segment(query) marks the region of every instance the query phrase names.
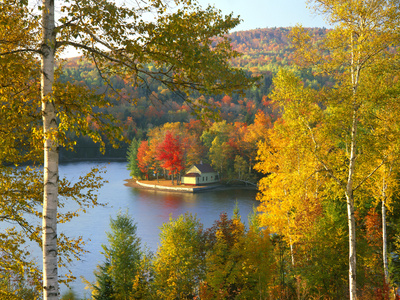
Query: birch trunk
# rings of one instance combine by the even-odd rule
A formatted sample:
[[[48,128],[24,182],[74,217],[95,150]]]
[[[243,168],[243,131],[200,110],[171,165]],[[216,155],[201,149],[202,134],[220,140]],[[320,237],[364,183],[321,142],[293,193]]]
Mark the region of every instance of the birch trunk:
[[[351,141],[349,163],[349,170],[346,187],[346,193],[345,191],[347,205],[349,236],[349,288],[350,300],[357,300],[356,268],[356,230],[354,206],[354,190],[353,181],[355,170],[357,150],[357,131],[358,119],[357,113],[358,109],[357,98],[357,93],[361,68],[359,60],[359,52],[355,42],[358,39],[353,37],[354,33],[351,33],[351,64],[350,69],[351,73],[352,93],[353,97],[352,104]]]
[[[347,195],[346,193],[347,203],[348,216],[349,238],[349,282],[350,300],[357,300],[356,293],[356,237],[354,209],[354,202],[353,195]]]
[[[386,188],[387,186],[384,177],[382,185],[382,229],[383,249],[383,263],[384,269],[385,283],[389,285],[389,277],[388,264],[387,243],[387,234],[386,213]]]
[[[42,31],[43,35],[41,49],[41,86],[42,108],[42,115],[44,135],[44,183],[43,206],[42,232],[43,270],[43,300],[49,300],[58,299],[59,295],[57,261],[58,263],[57,246],[57,215],[58,193],[58,147],[54,137],[57,130],[57,122],[52,90],[54,79],[55,49],[55,36],[54,29],[55,25],[54,18],[54,0],[43,0]]]
[[[355,220],[353,188],[353,178],[355,169],[356,157],[356,152],[357,120],[357,116],[356,109],[354,109],[353,114],[352,124],[351,139],[351,148],[349,166],[349,171],[346,188],[346,196],[348,217],[349,239],[349,286],[350,300],[357,300],[356,272],[356,227]]]

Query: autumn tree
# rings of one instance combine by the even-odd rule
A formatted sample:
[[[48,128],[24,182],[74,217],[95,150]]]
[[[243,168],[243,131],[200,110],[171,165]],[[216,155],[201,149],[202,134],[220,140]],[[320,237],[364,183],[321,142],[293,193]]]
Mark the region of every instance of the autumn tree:
[[[158,152],[156,155],[156,159],[161,162],[161,166],[167,170],[168,170],[170,175],[172,175],[172,183],[174,183],[174,176],[179,174],[184,168],[184,152],[183,145],[179,136],[175,135],[168,131],[165,136],[164,140],[159,144],[158,148]]]
[[[191,119],[188,123],[184,123],[185,129],[190,133],[186,139],[186,143],[188,146],[186,152],[186,166],[190,166],[194,164],[198,163],[204,159],[205,157],[206,150],[204,146],[201,142],[200,138],[203,132],[204,128],[203,124],[202,124],[201,120],[197,120]]]
[[[156,173],[157,181],[159,174],[162,170],[165,178],[167,170],[162,166],[163,162],[157,158],[160,152],[160,145],[164,142],[167,132],[170,132],[173,136],[178,137],[182,141],[186,136],[186,131],[182,126],[181,122],[169,122],[157,127],[153,128],[148,131],[149,145],[151,154],[153,158],[152,170]],[[185,145],[181,144],[181,148],[182,153],[185,153]]]
[[[13,287],[13,296],[22,295],[18,289],[23,287],[28,282],[39,291],[42,277],[36,261],[29,254],[32,247],[40,247],[42,242],[40,219],[42,215],[38,210],[42,203],[43,195],[43,170],[36,166],[43,158],[39,84],[38,80],[40,71],[35,53],[19,51],[21,47],[34,47],[35,39],[38,29],[36,19],[29,19],[29,9],[19,2],[7,2],[0,2],[0,53],[7,53],[11,55],[2,55],[0,61],[0,164],[1,192],[0,211],[3,231],[0,235],[0,240],[2,257],[1,262],[1,278],[10,278],[21,283]],[[59,178],[59,194],[57,206],[61,207],[65,205],[65,201],[76,201],[79,207],[76,211],[59,211],[58,216],[58,222],[68,222],[85,210],[97,204],[97,198],[94,190],[102,186],[103,182],[98,176],[102,172],[95,169],[85,176],[80,176],[77,183],[72,183],[64,178]],[[83,251],[84,242],[82,237],[67,237],[64,233],[58,232],[58,247],[60,255],[57,263],[68,270],[68,264],[74,259],[79,258]],[[62,282],[69,282],[75,278],[67,270],[67,276],[61,276],[56,279]]]
[[[169,222],[164,224],[161,228],[160,237],[160,245],[155,256],[154,263],[154,269],[155,273],[154,284],[158,298],[167,299],[193,299],[196,295],[198,286],[203,277],[204,271],[204,240],[202,236],[202,225],[196,217],[188,213],[175,219],[171,217]]]
[[[287,117],[297,123],[297,130],[305,141],[306,156],[311,158],[315,176],[328,178],[330,183],[325,183],[325,192],[328,188],[338,197],[343,197],[346,202],[349,238],[349,289],[350,299],[356,299],[357,291],[356,274],[357,270],[356,225],[356,207],[362,206],[365,198],[362,192],[365,184],[387,160],[384,149],[390,144],[382,141],[378,134],[379,123],[376,117],[379,112],[389,111],[398,97],[392,93],[398,88],[394,76],[396,52],[391,46],[397,46],[398,41],[399,9],[396,1],[338,1],[322,0],[311,2],[317,11],[323,13],[334,27],[316,47],[311,42],[311,37],[300,27],[295,28],[292,33],[293,44],[297,47],[300,61],[312,64],[319,71],[334,78],[335,84],[333,88],[329,88],[316,92],[310,86],[306,87],[292,75],[282,72],[278,74],[274,82],[275,87],[272,98],[282,106]],[[293,173],[297,170],[293,164]]]
[[[207,93],[223,93],[249,86],[254,81],[246,79],[243,72],[232,68],[226,62],[237,54],[231,50],[228,39],[223,35],[239,23],[239,19],[230,15],[223,17],[216,9],[209,7],[203,10],[194,1],[176,1],[176,8],[170,11],[166,3],[159,1],[144,2],[136,7],[130,8],[107,1],[72,1],[63,3],[59,8],[60,16],[55,15],[55,1],[45,0],[38,7],[39,15],[35,11],[24,13],[24,17],[31,17],[40,24],[42,30],[41,35],[37,32],[28,39],[20,40],[11,35],[1,41],[1,46],[12,44],[16,48],[12,50],[2,48],[0,55],[13,57],[22,53],[32,53],[40,55],[41,67],[41,110],[43,130],[42,137],[44,153],[43,214],[43,245],[44,299],[57,299],[59,295],[57,265],[57,198],[59,193],[58,182],[58,147],[65,144],[65,132],[69,130],[89,135],[96,141],[101,142],[101,138],[84,121],[87,115],[95,116],[94,107],[107,105],[98,96],[88,102],[87,91],[67,83],[68,88],[60,87],[55,79],[56,58],[67,46],[82,50],[85,56],[94,60],[103,79],[110,84],[108,75],[130,73],[134,85],[153,80],[157,80],[163,83],[165,87],[182,95],[192,89]],[[122,137],[119,130],[110,130],[108,119],[104,122],[98,114],[97,120],[101,130],[105,128],[111,141]],[[27,3],[10,1],[1,2],[4,7],[12,6],[26,7]],[[151,12],[155,17],[149,20],[144,17]],[[145,66],[149,63],[154,63],[152,71]],[[2,16],[7,16],[7,10],[2,10]],[[220,37],[214,45],[215,37]]]
[[[149,176],[149,171],[150,171],[153,159],[152,154],[149,148],[148,141],[141,141],[137,151],[137,158],[138,166],[140,170],[146,177],[147,180]]]
[[[249,169],[249,174],[253,168],[255,164],[255,160],[257,155],[257,145],[261,142],[268,138],[267,133],[268,129],[272,128],[272,121],[270,116],[262,111],[258,111],[255,115],[254,123],[248,125],[246,130],[243,135],[243,139],[242,144],[244,156],[247,157]]]
[[[247,171],[248,167],[246,161],[240,156],[236,155],[235,158],[234,165],[234,169],[237,174],[237,178],[240,180],[246,180],[246,178],[245,174],[247,174]]]
[[[269,288],[272,271],[272,260],[269,235],[267,231],[259,230],[258,224],[254,226],[256,222],[247,230],[241,220],[238,210],[236,209],[233,216],[230,220],[225,212],[221,214],[219,220],[216,220],[211,228],[205,231],[207,249],[206,256],[206,271],[204,280],[201,284],[200,289],[200,297],[203,299],[255,299],[268,297]]]

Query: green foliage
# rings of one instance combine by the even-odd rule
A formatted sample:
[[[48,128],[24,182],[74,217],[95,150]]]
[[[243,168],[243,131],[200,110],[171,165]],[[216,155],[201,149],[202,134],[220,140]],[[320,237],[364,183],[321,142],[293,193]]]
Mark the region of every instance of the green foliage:
[[[131,143],[131,144],[128,149],[127,156],[128,165],[127,163],[127,169],[130,170],[130,176],[134,178],[139,178],[143,175],[142,174],[138,165],[137,156],[137,154],[140,142],[134,138]]]
[[[140,238],[138,238],[136,232],[137,228],[132,219],[127,212],[123,214],[119,213],[115,219],[110,218],[110,224],[111,232],[106,233],[109,245],[102,245],[104,252],[105,260],[104,264],[98,266],[98,270],[95,272],[96,282],[92,287],[92,294],[93,298],[98,300],[107,299],[123,300],[130,299],[141,299],[136,297],[137,289],[142,288],[142,285],[135,285],[137,278],[142,276],[141,261],[143,255],[140,246]]]
[[[109,264],[110,265],[105,264],[104,268],[108,274],[112,284],[112,288],[114,292],[114,297],[116,300],[123,299],[129,299],[133,292],[133,283],[136,276],[139,272],[139,266],[141,258],[140,238],[138,238],[136,233],[137,227],[127,212],[124,214],[119,213],[115,219],[110,219],[110,224],[111,232],[106,233],[109,245],[103,245],[104,255]]]
[[[202,233],[202,225],[196,217],[188,213],[175,219],[170,218],[170,222],[165,224],[161,227],[160,238],[160,246],[155,256],[154,263],[154,270],[155,274],[154,281],[154,285],[157,297],[163,299],[191,299],[197,294],[196,290],[204,274],[204,243]]]
[[[14,274],[10,275],[10,273],[6,273],[2,270],[2,275],[0,279],[0,299],[9,300],[17,300],[21,299],[26,300],[41,300],[41,294],[38,289],[36,283],[30,280],[20,276],[19,274]]]
[[[78,298],[75,292],[71,289],[70,289],[62,295],[60,299],[63,300],[78,300]]]
[[[204,281],[200,288],[200,295],[202,299],[251,299],[264,298],[268,297],[273,270],[272,256],[270,240],[268,232],[252,226],[246,231],[243,223],[241,222],[239,212],[235,209],[233,218],[229,220],[225,213],[220,215],[220,219],[215,222],[212,228],[206,231],[207,250],[206,261],[206,272]]]
[[[345,298],[348,292],[348,286],[346,285],[348,273],[347,265],[348,249],[348,238],[345,209],[344,204],[337,200],[329,200],[324,202],[324,216],[319,219],[314,229],[307,234],[306,242],[296,247],[296,264],[294,270],[295,275],[300,275],[305,291],[309,294],[322,294],[335,299]]]
[[[110,300],[115,299],[115,292],[113,286],[112,279],[108,271],[110,266],[110,262],[106,260],[103,265],[98,265],[98,269],[94,272],[96,279],[96,284],[92,286],[93,290],[92,293],[93,299],[98,300]]]
[[[248,178],[246,178],[248,174],[247,169],[248,171],[248,165],[244,158],[238,155],[235,156],[234,165],[234,169],[238,179],[241,180],[245,180]]]
[[[118,292],[117,287],[122,285],[117,283],[116,278],[113,274],[113,256],[109,255],[104,263],[95,270],[96,282],[92,287],[92,299],[191,299],[198,297],[205,299],[267,299],[269,294],[272,290],[272,282],[275,270],[272,247],[268,231],[258,227],[259,222],[257,214],[253,214],[251,227],[246,231],[236,206],[233,218],[229,219],[225,213],[215,222],[213,227],[204,232],[202,223],[194,216],[188,213],[175,219],[171,217],[168,223],[162,225],[160,235],[161,243],[155,255],[142,253],[139,261],[133,256],[138,264],[129,264],[129,260],[125,259],[127,266],[116,266],[120,272],[124,272],[125,278],[129,277],[129,284],[125,286],[125,294]],[[111,227],[123,228],[132,233],[132,224],[126,216],[119,215]],[[123,245],[118,250],[120,254],[117,258],[125,255],[130,250],[122,251],[127,248]],[[116,221],[122,216],[128,224],[123,225]],[[114,242],[121,233],[114,230],[115,235]],[[111,246],[106,249],[108,254]]]

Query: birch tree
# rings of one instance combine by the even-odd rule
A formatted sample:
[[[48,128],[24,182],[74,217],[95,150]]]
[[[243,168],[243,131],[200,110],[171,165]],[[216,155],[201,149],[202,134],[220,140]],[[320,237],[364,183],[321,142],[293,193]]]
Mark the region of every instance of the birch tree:
[[[315,70],[335,78],[335,87],[325,89],[315,100],[322,112],[321,119],[311,122],[309,114],[299,114],[298,118],[300,127],[312,148],[312,152],[318,163],[317,171],[327,173],[346,198],[349,236],[349,287],[350,299],[357,299],[356,262],[356,237],[355,200],[362,201],[362,194],[357,192],[385,162],[387,157],[380,151],[385,144],[380,145],[375,137],[377,124],[375,116],[377,111],[389,110],[393,99],[387,92],[397,85],[393,80],[393,68],[386,69],[388,60],[392,65],[396,65],[396,52],[392,47],[398,44],[399,9],[396,1],[371,0],[367,1],[348,1],[319,0],[310,2],[317,12],[322,13],[334,27],[323,40],[317,43],[312,43],[312,38],[299,26],[292,31],[292,41],[297,48],[300,62],[313,65]],[[286,83],[281,82],[275,89],[275,99],[286,100],[293,98],[296,85],[286,79]],[[374,90],[374,76],[383,76],[388,80],[381,88],[378,84]]]
[[[82,50],[86,57],[94,61],[103,80],[108,84],[111,75],[128,76],[134,85],[142,84],[146,85],[153,80],[158,80],[185,100],[190,102],[186,96],[192,89],[205,93],[218,93],[241,90],[250,86],[254,81],[247,79],[242,71],[233,69],[228,63],[228,59],[238,55],[231,48],[229,42],[223,35],[239,23],[239,19],[230,15],[224,16],[212,6],[202,10],[196,1],[177,0],[172,3],[165,3],[161,1],[145,1],[138,3],[132,8],[106,0],[96,1],[89,0],[56,2],[51,0],[44,0],[37,8],[42,15],[35,14],[35,9],[23,15],[40,25],[41,32],[23,40],[15,39],[10,35],[0,41],[1,47],[1,57],[13,57],[24,52],[40,55],[41,67],[40,71],[41,111],[43,127],[41,131],[44,151],[43,212],[42,236],[43,250],[43,299],[58,299],[59,295],[58,281],[57,222],[57,207],[60,184],[58,179],[59,145],[73,147],[73,141],[68,141],[66,132],[73,129],[76,133],[89,135],[96,141],[104,144],[99,134],[90,129],[90,125],[83,121],[88,115],[92,116],[112,141],[121,137],[121,132],[115,127],[109,126],[112,119],[95,113],[92,107],[108,105],[101,96],[91,94],[81,87],[69,84],[62,86],[55,80],[56,59],[68,46]],[[27,1],[4,0],[1,4],[5,7],[26,7]],[[14,45],[14,50],[4,49],[2,45]],[[6,16],[8,10],[1,10],[1,17]],[[59,15],[55,15],[55,4],[57,8]],[[154,66],[150,69],[146,66],[150,63]]]

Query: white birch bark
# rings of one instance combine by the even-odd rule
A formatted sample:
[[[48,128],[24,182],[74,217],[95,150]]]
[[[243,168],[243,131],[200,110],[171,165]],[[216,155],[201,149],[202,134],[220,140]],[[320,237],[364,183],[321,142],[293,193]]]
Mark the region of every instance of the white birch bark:
[[[356,229],[354,209],[353,183],[353,179],[355,167],[356,159],[356,150],[357,122],[356,109],[353,112],[352,128],[351,137],[351,149],[349,161],[349,171],[346,188],[346,196],[348,217],[349,239],[349,284],[350,300],[356,300],[356,234]]]
[[[387,233],[386,212],[386,192],[387,186],[385,178],[383,178],[382,189],[382,232],[383,252],[383,263],[384,269],[385,283],[389,285],[389,278],[388,263],[387,242]]]
[[[351,33],[351,76],[353,100],[352,106],[353,112],[352,116],[351,135],[350,155],[349,160],[349,171],[346,186],[346,193],[345,191],[347,205],[349,236],[349,288],[350,300],[357,300],[356,268],[356,230],[354,204],[354,184],[353,180],[355,171],[357,148],[357,123],[358,125],[357,116],[358,107],[357,100],[357,94],[360,72],[360,66],[359,62],[355,57],[357,48],[354,44],[353,33]]]
[[[58,193],[58,147],[54,137],[57,127],[56,115],[52,91],[54,79],[55,49],[55,34],[54,29],[55,25],[54,18],[54,0],[43,0],[42,26],[41,67],[41,83],[42,113],[44,136],[44,183],[43,206],[42,232],[43,270],[43,299],[48,300],[59,299],[58,277],[57,262],[58,262],[57,247],[57,215]]]

